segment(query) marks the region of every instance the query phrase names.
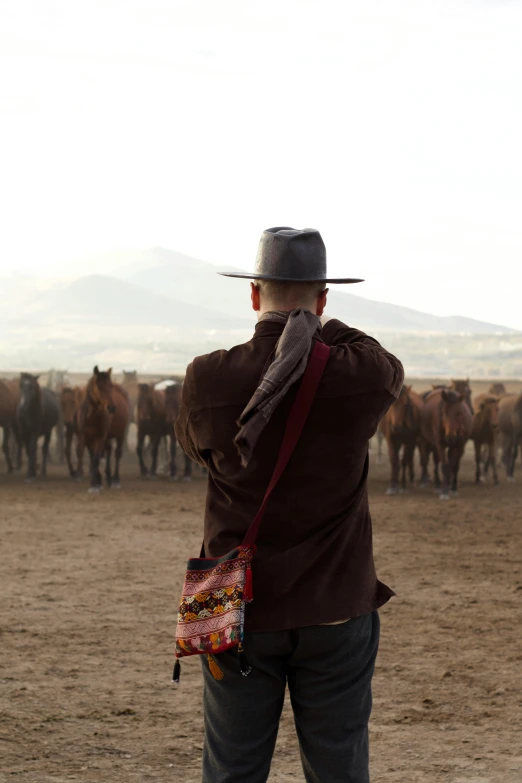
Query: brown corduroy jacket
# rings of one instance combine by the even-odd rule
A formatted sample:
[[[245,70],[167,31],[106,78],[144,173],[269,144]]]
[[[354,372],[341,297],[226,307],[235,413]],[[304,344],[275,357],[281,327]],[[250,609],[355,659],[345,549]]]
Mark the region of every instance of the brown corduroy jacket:
[[[246,609],[246,630],[259,631],[278,630],[339,621],[370,612],[385,603],[394,593],[377,579],[373,560],[371,519],[367,499],[368,439],[375,433],[379,420],[397,397],[404,381],[402,363],[367,335],[332,318],[322,329],[320,339],[333,348],[301,439],[281,479],[271,496],[260,530],[253,567],[254,601]],[[242,467],[234,442],[239,417],[255,390],[285,325],[269,321],[258,322],[253,339],[243,344],[196,358],[188,367],[183,388],[181,409],[176,425],[176,434],[183,451],[210,471],[204,523],[204,541],[206,557],[221,556],[240,544],[260,505],[274,467],[288,413],[299,383],[289,391],[260,437],[247,469]]]

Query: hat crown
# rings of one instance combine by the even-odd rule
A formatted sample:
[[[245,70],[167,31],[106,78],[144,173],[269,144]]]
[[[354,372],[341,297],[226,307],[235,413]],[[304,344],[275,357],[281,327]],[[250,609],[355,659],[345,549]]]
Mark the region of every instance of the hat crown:
[[[288,227],[276,227],[265,230],[260,239],[256,260],[255,270],[256,274],[278,279],[301,281],[325,280],[327,276],[326,269],[326,249],[319,231],[311,228],[299,229]]]

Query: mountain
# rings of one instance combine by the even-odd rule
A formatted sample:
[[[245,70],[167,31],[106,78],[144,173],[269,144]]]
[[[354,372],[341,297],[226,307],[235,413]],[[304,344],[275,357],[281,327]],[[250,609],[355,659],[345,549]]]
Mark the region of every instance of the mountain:
[[[161,248],[142,251],[141,260],[137,253],[132,254],[126,264],[120,255],[118,267],[113,274],[158,295],[169,296],[192,305],[205,307],[221,313],[252,321],[252,312],[250,307],[248,281],[239,279],[221,277],[216,271],[233,271],[233,267],[219,267]],[[516,330],[506,327],[459,316],[441,317],[397,305],[374,301],[331,286],[328,301],[328,312],[353,325],[368,330],[408,332],[491,334],[515,334]]]
[[[88,325],[137,326],[141,325],[144,329],[156,326],[194,330],[224,330],[249,328],[251,321],[246,321],[172,298],[161,296],[128,282],[104,275],[90,275],[50,290],[41,292],[25,303],[24,309],[11,318],[11,322],[37,326],[63,324],[75,324],[79,327]]]

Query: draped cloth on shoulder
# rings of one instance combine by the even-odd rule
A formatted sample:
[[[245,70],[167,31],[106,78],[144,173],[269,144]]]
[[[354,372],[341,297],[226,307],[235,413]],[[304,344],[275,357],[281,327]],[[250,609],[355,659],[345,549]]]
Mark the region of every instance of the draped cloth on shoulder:
[[[311,348],[312,340],[321,327],[319,317],[304,308],[298,308],[289,312],[277,311],[265,313],[260,319],[285,323],[285,327],[276,345],[274,358],[262,377],[254,394],[243,411],[237,423],[240,428],[235,440],[241,459],[241,464],[247,467],[259,437],[279,404],[290,388],[305,372]]]

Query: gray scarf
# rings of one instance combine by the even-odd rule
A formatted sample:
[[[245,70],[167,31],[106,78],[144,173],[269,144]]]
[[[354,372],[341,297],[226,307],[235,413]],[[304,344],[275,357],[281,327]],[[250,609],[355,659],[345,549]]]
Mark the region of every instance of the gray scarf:
[[[268,320],[286,324],[276,346],[274,359],[260,380],[258,387],[239,418],[238,424],[240,428],[235,440],[241,459],[241,465],[247,466],[259,437],[279,404],[290,388],[305,372],[313,338],[320,329],[320,318],[309,311],[298,307],[290,312],[268,312],[261,317],[260,321]]]

